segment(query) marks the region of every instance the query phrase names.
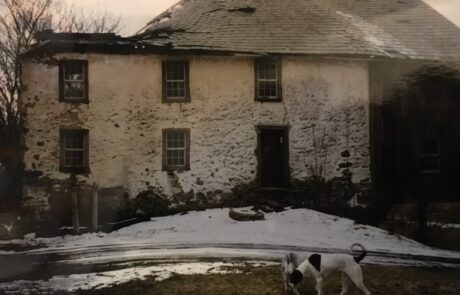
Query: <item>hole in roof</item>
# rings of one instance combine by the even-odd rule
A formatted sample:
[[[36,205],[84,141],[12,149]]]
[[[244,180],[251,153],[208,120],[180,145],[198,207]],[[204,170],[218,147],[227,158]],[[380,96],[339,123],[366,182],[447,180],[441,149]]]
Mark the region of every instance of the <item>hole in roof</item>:
[[[411,23],[411,20],[409,19],[399,19],[395,21],[398,23]]]
[[[171,15],[170,13],[158,19],[156,22],[158,24],[165,22],[171,19]]]
[[[174,5],[171,9],[171,11],[173,11],[181,9],[183,6],[182,2],[177,3],[175,6]]]
[[[248,6],[246,7],[240,7],[236,8],[228,9],[229,12],[236,12],[251,13],[255,13],[256,9],[257,8]]]
[[[393,54],[400,54],[400,52],[396,50],[392,49],[388,49],[384,50],[386,53]]]

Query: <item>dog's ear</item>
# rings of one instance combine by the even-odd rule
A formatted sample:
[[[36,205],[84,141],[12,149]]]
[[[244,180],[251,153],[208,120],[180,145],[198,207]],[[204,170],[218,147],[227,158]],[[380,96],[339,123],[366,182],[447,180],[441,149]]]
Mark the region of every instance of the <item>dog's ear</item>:
[[[317,254],[312,254],[308,259],[311,265],[319,272],[321,271],[321,255]]]
[[[294,285],[296,285],[300,283],[303,279],[303,275],[299,270],[295,270],[291,275],[290,279],[290,283]]]

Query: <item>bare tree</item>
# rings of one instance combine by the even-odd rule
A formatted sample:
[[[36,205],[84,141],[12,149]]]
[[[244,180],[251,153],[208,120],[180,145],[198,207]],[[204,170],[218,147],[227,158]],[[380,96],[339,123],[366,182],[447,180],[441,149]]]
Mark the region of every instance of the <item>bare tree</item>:
[[[92,11],[88,12],[84,12],[73,5],[67,5],[63,2],[59,2],[53,1],[54,4],[50,14],[47,15],[48,27],[57,31],[64,32],[80,32],[103,33],[108,32],[119,33],[120,29],[120,17],[116,18],[108,12],[104,12],[99,14]]]
[[[0,0],[0,165],[4,168],[6,176],[0,186],[0,209],[10,209],[18,204],[18,199],[21,193],[21,183],[23,167],[21,138],[22,128],[22,115],[18,106],[18,98],[21,85],[21,72],[19,60],[21,53],[29,47],[38,41],[33,38],[37,32],[45,30],[52,30],[60,32],[94,32],[98,33],[111,32],[117,32],[120,28],[120,18],[113,17],[110,13],[98,14],[93,12],[85,13],[74,6],[70,6],[58,0]]]

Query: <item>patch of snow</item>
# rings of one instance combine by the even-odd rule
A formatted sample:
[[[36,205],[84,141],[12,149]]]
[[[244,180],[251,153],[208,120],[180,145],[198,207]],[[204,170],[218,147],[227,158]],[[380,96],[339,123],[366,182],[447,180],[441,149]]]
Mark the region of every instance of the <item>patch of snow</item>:
[[[130,281],[136,279],[145,279],[152,276],[157,280],[167,279],[173,274],[199,274],[228,272],[238,270],[235,266],[244,265],[241,260],[256,266],[279,264],[280,257],[288,251],[295,252],[304,258],[311,252],[332,252],[341,251],[348,252],[352,243],[359,242],[369,250],[381,254],[366,256],[365,263],[420,266],[456,266],[447,262],[424,261],[423,256],[453,258],[460,259],[460,253],[432,248],[411,240],[371,226],[359,225],[349,219],[337,217],[306,209],[290,209],[283,212],[265,213],[265,220],[240,222],[230,219],[228,209],[212,209],[188,214],[154,218],[150,221],[130,226],[109,234],[99,233],[51,238],[26,239],[14,242],[27,246],[33,244],[44,245],[43,248],[25,251],[22,255],[45,256],[49,253],[59,253],[62,259],[54,263],[67,265],[70,269],[84,265],[100,265],[109,263],[123,269],[103,272],[54,276],[48,280],[25,281],[19,280],[0,284],[0,290],[6,293],[23,294],[51,291],[101,288]],[[204,257],[217,258],[227,262],[206,263],[198,260]],[[399,257],[392,254],[420,255],[420,257]],[[144,261],[142,266],[135,266],[132,261]],[[12,253],[1,253],[5,255],[19,255]],[[238,262],[232,264],[229,260]]]
[[[182,1],[178,3],[171,8],[171,11],[174,11],[182,9],[183,6],[183,2]]]
[[[460,229],[460,224],[452,223],[433,222],[432,222],[426,222],[426,225],[432,227],[438,227],[446,229]],[[415,221],[406,221],[406,223],[413,224],[417,224],[417,222]]]
[[[438,226],[442,228],[453,229],[460,229],[460,224],[448,223],[447,224],[436,222],[429,222],[428,225],[433,226]]]
[[[36,234],[34,233],[31,233],[24,235],[24,239],[27,240],[32,240],[36,238]]]
[[[353,220],[334,216],[307,209],[292,209],[282,212],[265,213],[265,220],[242,222],[238,222],[229,218],[227,209],[213,209],[199,212],[191,212],[187,214],[154,218],[150,221],[136,224],[109,234],[100,233],[86,234],[79,236],[67,236],[55,238],[41,238],[19,241],[24,244],[42,244],[46,247],[27,251],[28,254],[40,254],[57,252],[79,255],[86,253],[96,252],[101,253],[107,250],[115,250],[128,256],[132,250],[134,255],[143,249],[203,247],[225,247],[229,245],[247,245],[256,249],[258,245],[270,246],[275,249],[285,246],[348,251],[351,244],[358,242],[364,245],[370,251],[385,253],[402,254],[456,258],[460,258],[459,252],[436,249],[406,238],[375,227],[355,224]],[[109,255],[113,253],[104,253]]]
[[[229,267],[242,266],[242,264],[216,262],[214,263],[194,262],[186,263],[169,264],[145,267],[138,267],[126,268],[121,270],[93,273],[66,275],[68,276],[55,276],[45,281],[44,280],[32,281],[20,280],[12,282],[0,284],[0,289],[10,294],[27,294],[39,292],[56,291],[65,291],[72,292],[78,290],[98,289],[124,283],[136,279],[143,280],[149,277],[155,277],[155,281],[161,281],[169,278],[174,274],[184,275],[197,274],[213,274],[234,273],[238,272],[237,268],[232,271]]]
[[[156,23],[159,24],[169,21],[171,18],[171,16],[169,15],[167,15],[157,20]]]

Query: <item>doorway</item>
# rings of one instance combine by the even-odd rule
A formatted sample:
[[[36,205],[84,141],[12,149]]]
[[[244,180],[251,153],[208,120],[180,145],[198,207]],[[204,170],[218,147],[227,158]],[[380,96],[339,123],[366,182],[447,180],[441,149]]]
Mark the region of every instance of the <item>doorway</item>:
[[[259,175],[259,183],[262,188],[274,188],[287,187],[289,182],[289,151],[288,130],[288,126],[258,126],[258,153]]]

